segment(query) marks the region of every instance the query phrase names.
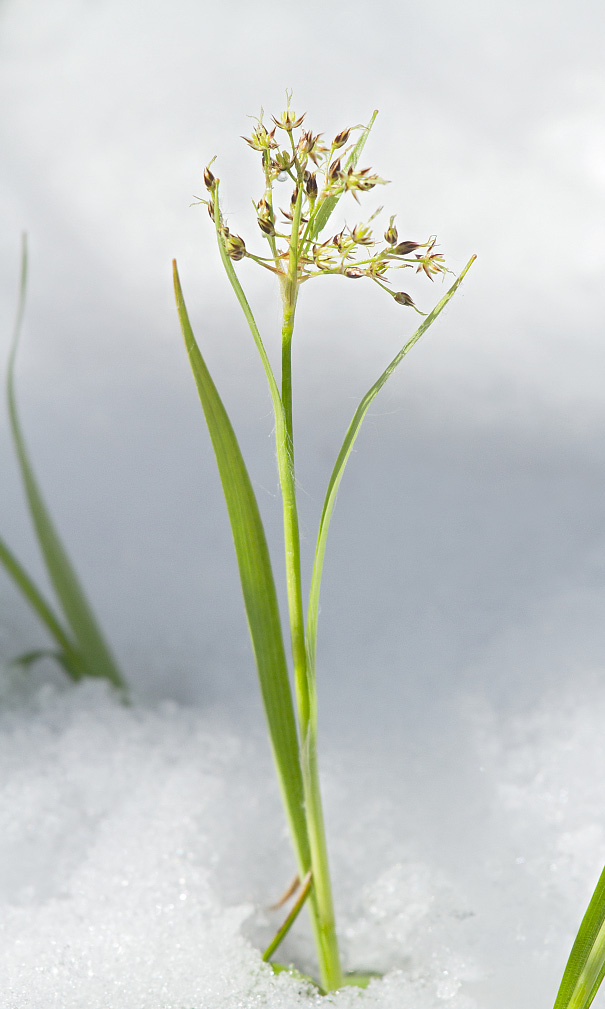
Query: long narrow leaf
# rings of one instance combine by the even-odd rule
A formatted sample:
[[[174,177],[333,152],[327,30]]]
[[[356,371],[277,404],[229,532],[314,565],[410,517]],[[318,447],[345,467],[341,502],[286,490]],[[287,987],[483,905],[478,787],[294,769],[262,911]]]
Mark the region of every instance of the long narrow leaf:
[[[334,211],[342,194],[336,195],[328,196],[322,204],[317,213],[309,237],[312,240],[318,237],[326,226],[329,219]],[[375,110],[368,125],[362,132],[357,142],[354,146],[345,162],[344,169],[346,171],[350,168],[355,168],[366,142],[375,120],[378,114],[378,110]]]
[[[255,494],[231,423],[194,337],[184,301],[176,264],[172,264],[177,308],[187,353],[208,427],[224,492],[235,548],[246,612],[277,771],[284,802],[296,847],[299,865],[305,875],[309,868],[310,858],[303,802],[303,788],[296,726],[276,592],[266,539]]]
[[[68,623],[74,635],[86,675],[106,678],[121,690],[125,688],[124,680],[105,642],[55,528],[38,487],[28,456],[18,417],[14,387],[14,369],[25,303],[27,275],[27,248],[24,236],[22,251],[20,294],[14,334],[9,360],[7,376],[7,396],[11,430],[32,519],[48,573]]]
[[[52,653],[56,659],[60,655],[66,654],[71,656],[71,662],[69,668],[70,674],[76,678],[80,677],[73,674],[74,665],[78,668],[78,657],[73,644],[51,607],[5,542],[0,537],[0,562],[27,600],[40,619],[44,623],[62,651],[58,653]],[[47,650],[39,650],[41,654]],[[21,664],[23,660],[17,660]]]
[[[605,975],[605,868],[598,882],[575,939],[563,976],[555,1003],[554,1009],[588,1009],[592,1002]]]
[[[418,328],[410,339],[393,359],[378,379],[361,400],[348,429],[329,481],[320,521],[312,575],[307,622],[307,646],[310,676],[315,676],[316,639],[320,588],[328,529],[338,489],[348,459],[368,408],[375,397],[402,360],[435,320],[455,293],[476,257],[474,255],[446,294]]]

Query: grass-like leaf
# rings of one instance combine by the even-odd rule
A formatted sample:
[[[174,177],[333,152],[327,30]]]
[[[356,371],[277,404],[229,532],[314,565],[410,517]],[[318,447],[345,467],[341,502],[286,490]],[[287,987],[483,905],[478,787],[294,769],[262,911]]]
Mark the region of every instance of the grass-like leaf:
[[[605,975],[605,868],[601,875],[579,929],[568,960],[553,1009],[588,1009],[592,1002]]]
[[[345,467],[364,418],[370,404],[403,359],[435,320],[453,296],[476,257],[473,256],[445,295],[422,323],[361,400],[348,429],[330,478],[321,515],[312,574],[307,621],[307,648],[309,660],[309,676],[315,676],[315,661],[320,588],[328,529],[338,489]]]
[[[84,675],[81,659],[67,633],[50,605],[5,542],[0,537],[0,562],[8,573],[59,646],[59,650],[38,649],[27,653],[12,660],[12,664],[27,667],[43,657],[51,657],[57,661],[73,679],[78,680]]]
[[[232,425],[209,372],[194,336],[184,301],[176,265],[173,261],[173,274],[177,309],[186,349],[209,431],[223,488],[232,531],[247,617],[260,682],[260,686],[281,790],[297,853],[299,867],[304,875],[309,870],[310,856],[303,802],[303,787],[295,718],[275,586],[265,534],[256,498]]]
[[[312,240],[318,237],[326,226],[328,221],[335,209],[338,202],[342,195],[342,193],[337,196],[332,195],[327,197],[322,204],[312,222],[312,226],[309,237]],[[355,168],[369,135],[375,120],[378,114],[378,110],[375,110],[367,126],[362,132],[357,142],[349,153],[344,165],[344,171],[348,171],[349,168]]]
[[[52,521],[36,481],[26,448],[17,412],[14,383],[15,363],[25,305],[27,278],[27,246],[24,235],[22,249],[19,302],[8,366],[6,387],[11,431],[31,516],[48,573],[73,637],[69,638],[50,608],[24,570],[5,546],[0,552],[0,560],[60,646],[59,653],[67,658],[66,669],[75,679],[85,675],[106,678],[121,690],[125,690],[125,682],[105,641]]]

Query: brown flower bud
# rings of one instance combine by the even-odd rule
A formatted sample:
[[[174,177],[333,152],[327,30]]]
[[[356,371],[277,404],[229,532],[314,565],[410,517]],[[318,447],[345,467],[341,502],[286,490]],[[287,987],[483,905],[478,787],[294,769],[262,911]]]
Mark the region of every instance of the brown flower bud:
[[[208,191],[212,191],[216,182],[216,180],[213,174],[207,166],[203,172],[204,183]]]
[[[265,236],[275,236],[275,229],[273,224],[271,220],[259,217],[258,222],[259,227]]]
[[[327,175],[328,183],[331,183],[337,180],[340,174],[341,170],[341,164],[340,157],[330,164]]]
[[[394,247],[391,251],[393,255],[397,255],[402,256],[408,255],[420,246],[418,245],[420,244],[409,241],[400,243]]]
[[[406,306],[411,307],[415,307],[414,303],[411,297],[407,294],[403,292],[399,292],[394,295],[394,299],[396,303]]]
[[[211,199],[207,201],[207,206],[208,212],[210,217],[213,222],[215,221],[214,204],[213,200]]]
[[[394,224],[394,215],[390,219],[389,228],[384,232],[384,237],[386,241],[389,245],[395,245],[397,241],[398,235],[397,229]]]
[[[305,188],[308,198],[312,201],[316,200],[318,193],[318,188],[315,174],[307,171],[305,174]]]
[[[258,216],[264,220],[270,220],[271,216],[271,209],[268,203],[264,197],[262,197],[257,206]]]
[[[351,279],[357,279],[362,277],[366,275],[364,270],[354,266],[349,266],[344,271],[344,275]]]
[[[332,145],[334,149],[339,149],[347,143],[350,133],[350,127],[338,133],[334,140]]]

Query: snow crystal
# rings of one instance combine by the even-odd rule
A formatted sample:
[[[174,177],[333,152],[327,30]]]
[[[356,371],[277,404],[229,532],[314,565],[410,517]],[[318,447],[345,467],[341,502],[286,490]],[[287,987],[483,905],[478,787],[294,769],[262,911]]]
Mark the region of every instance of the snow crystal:
[[[326,1005],[312,987],[288,974],[274,975],[259,956],[283,914],[268,909],[288,882],[292,863],[265,741],[252,732],[245,735],[220,712],[165,703],[154,708],[121,705],[101,683],[11,691],[7,673],[0,720],[0,937],[1,1009],[286,1009]],[[553,999],[569,945],[605,856],[599,776],[586,770],[602,766],[605,694],[596,687],[589,703],[551,698],[541,709],[498,725],[493,713],[469,708],[467,725],[486,784],[481,824],[468,820],[469,841],[477,831],[482,846],[458,850],[459,872],[439,864],[415,834],[413,810],[387,787],[362,808],[357,807],[358,772],[327,750],[325,790],[342,949],[346,967],[381,972],[365,991],[347,987],[329,998],[336,1009],[483,1009]],[[308,923],[298,921],[280,956],[313,974],[314,958]]]

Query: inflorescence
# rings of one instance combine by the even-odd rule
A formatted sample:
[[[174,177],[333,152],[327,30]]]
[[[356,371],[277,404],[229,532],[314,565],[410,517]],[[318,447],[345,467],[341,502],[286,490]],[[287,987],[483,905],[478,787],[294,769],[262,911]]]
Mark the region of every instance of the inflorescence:
[[[278,118],[272,117],[273,125],[270,130],[264,125],[262,111],[251,137],[242,137],[253,150],[260,153],[265,183],[264,194],[254,205],[260,232],[269,245],[270,256],[258,256],[249,251],[243,238],[229,230],[219,210],[219,230],[227,256],[235,262],[247,257],[282,278],[291,270],[294,253],[297,284],[318,276],[334,274],[353,279],[369,277],[399,303],[418,310],[408,293],[389,290],[388,270],[414,268],[431,279],[448,272],[443,255],[436,251],[436,236],[430,236],[426,242],[400,241],[393,214],[382,240],[375,240],[370,224],[383,208],[379,207],[365,224],[345,225],[339,233],[323,241],[319,239],[336,201],[349,191],[358,203],[359,195],[388,182],[368,168],[357,170],[353,153],[355,144],[347,144],[354,131],[367,131],[362,125],[344,129],[328,144],[322,143],[321,136],[301,127],[306,114],[297,116],[289,107]],[[205,204],[213,222],[217,213],[219,181],[210,170],[211,161],[204,171],[204,182],[210,197],[198,201]],[[274,183],[289,181],[293,184],[289,205],[286,209],[275,206]]]

